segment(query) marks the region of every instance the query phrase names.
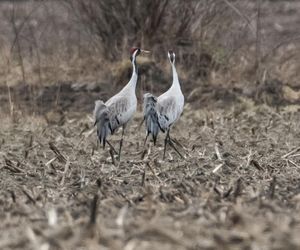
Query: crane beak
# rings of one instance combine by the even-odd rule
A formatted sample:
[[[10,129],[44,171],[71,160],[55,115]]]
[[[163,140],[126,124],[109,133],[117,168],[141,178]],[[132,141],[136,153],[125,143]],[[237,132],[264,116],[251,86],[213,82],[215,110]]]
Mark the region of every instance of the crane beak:
[[[141,52],[148,54],[152,52],[147,50],[142,50],[141,48]]]

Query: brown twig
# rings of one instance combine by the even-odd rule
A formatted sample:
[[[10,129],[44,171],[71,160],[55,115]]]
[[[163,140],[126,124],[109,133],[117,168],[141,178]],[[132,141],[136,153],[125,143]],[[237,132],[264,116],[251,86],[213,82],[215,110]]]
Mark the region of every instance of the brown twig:
[[[236,186],[234,191],[233,194],[234,199],[235,199],[239,196],[241,195],[242,189],[242,180],[243,179],[239,178],[238,179],[236,182]]]
[[[95,225],[96,223],[97,215],[98,201],[99,197],[98,194],[95,194],[93,199],[91,203],[90,212],[90,222],[89,220],[90,225]]]
[[[280,157],[283,159],[284,159],[291,155],[300,150],[300,147],[298,147],[296,148],[282,156]]]
[[[154,170],[151,166],[149,162],[146,162],[146,164],[152,173],[155,178],[161,183],[162,183],[162,182],[158,176],[156,174]]]
[[[49,147],[54,153],[59,161],[63,163],[66,163],[67,161],[66,157],[62,154],[54,144],[55,143],[49,142]]]
[[[269,193],[270,200],[271,199],[275,198],[274,197],[276,186],[277,181],[275,176],[274,176],[270,184]]]

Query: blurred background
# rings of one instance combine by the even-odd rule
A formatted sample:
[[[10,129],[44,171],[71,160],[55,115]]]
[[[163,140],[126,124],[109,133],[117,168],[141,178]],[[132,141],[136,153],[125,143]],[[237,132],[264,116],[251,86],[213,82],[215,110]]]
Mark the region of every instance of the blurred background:
[[[152,52],[150,56],[140,56],[137,61],[140,68],[140,77],[137,91],[138,99],[148,90],[158,94],[167,89],[171,82],[171,72],[167,57],[167,51],[172,48],[177,56],[177,67],[186,99],[194,108],[209,107],[221,107],[238,103],[244,98],[248,98],[257,103],[265,103],[269,105],[282,105],[300,102],[300,28],[300,1],[292,0],[155,0],[92,0],[24,1],[0,1],[0,23],[1,27],[0,42],[0,110],[12,115],[17,112],[43,114],[53,110],[60,112],[82,111],[91,112],[93,108],[95,99],[101,98],[105,100],[127,83],[131,73],[131,67],[129,49],[133,46],[139,46]]]

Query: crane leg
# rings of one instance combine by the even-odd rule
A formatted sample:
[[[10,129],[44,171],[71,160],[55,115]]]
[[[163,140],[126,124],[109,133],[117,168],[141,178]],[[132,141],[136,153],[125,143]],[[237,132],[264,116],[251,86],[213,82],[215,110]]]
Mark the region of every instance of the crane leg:
[[[173,141],[170,136],[170,130],[168,130],[167,133],[165,140],[164,150],[163,159],[165,159],[165,155],[166,149],[167,144],[169,144],[176,152],[183,160],[184,158],[182,154],[181,154],[175,146]]]
[[[149,135],[148,131],[144,141],[144,147],[146,145],[147,139]]]
[[[116,150],[108,140],[106,140],[106,142],[115,154],[119,154],[118,153]]]
[[[176,152],[183,160],[184,158],[182,155],[175,146],[173,141],[169,136],[169,141],[168,139],[169,144]]]
[[[124,133],[126,125],[125,127],[125,124],[122,128],[122,136],[120,142],[119,150],[118,159],[120,162],[121,158],[121,153],[123,142]]]
[[[145,120],[145,117],[140,124],[138,128],[139,130],[143,124]]]
[[[169,140],[169,130],[167,130],[167,132],[164,143],[164,147],[163,160],[165,159],[166,147]]]

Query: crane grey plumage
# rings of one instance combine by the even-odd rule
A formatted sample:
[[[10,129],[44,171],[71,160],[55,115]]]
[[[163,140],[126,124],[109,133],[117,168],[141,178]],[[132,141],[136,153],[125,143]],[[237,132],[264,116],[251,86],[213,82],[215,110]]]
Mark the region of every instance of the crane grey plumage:
[[[113,130],[112,130],[110,122],[109,111],[107,107],[103,102],[99,100],[95,102],[95,106],[94,113],[95,121],[94,126],[98,125],[97,126],[97,135],[101,144],[103,144],[103,147],[105,147],[106,141],[106,139],[109,134],[113,134]]]
[[[166,144],[168,143],[175,149],[177,153],[181,156],[181,155],[175,147],[170,137],[169,132],[172,126],[179,118],[183,110],[184,102],[184,97],[182,93],[179,81],[177,72],[175,66],[175,53],[172,51],[168,51],[168,56],[172,69],[173,81],[171,87],[164,93],[157,98],[148,92],[144,96],[144,119],[147,131],[146,140],[149,134],[152,134],[154,142],[155,142],[160,129],[163,133],[168,132],[165,139],[164,156],[165,157]],[[156,129],[159,128],[159,130]]]
[[[124,113],[126,113],[129,108],[129,103],[126,98],[122,97],[117,97],[119,98],[115,98],[113,102],[106,102],[105,104],[101,101],[99,100],[95,102],[95,107],[94,111],[95,123],[94,125],[97,125],[97,133],[100,143],[102,143],[105,148],[106,139],[109,135],[113,135],[116,129],[117,129],[122,125],[120,121],[124,121],[122,120],[121,120],[123,112]]]
[[[136,57],[142,52],[148,52],[137,48],[131,48],[131,60],[133,68],[132,75],[130,80],[124,88],[118,93],[112,97],[106,102],[99,100],[96,101],[94,110],[95,126],[97,126],[97,135],[101,144],[102,144],[104,148],[107,141],[108,136],[113,134],[119,127],[123,128],[121,141],[120,139],[119,157],[120,159],[121,150],[123,141],[124,131],[127,124],[134,114],[136,110],[137,104],[137,100],[135,92],[138,78],[138,74],[136,62]]]
[[[156,108],[157,104],[157,98],[153,95],[149,93],[145,93],[147,94],[144,94],[144,100],[143,105],[144,119],[146,127],[147,133],[145,140],[146,143],[146,141],[150,133],[151,134],[152,134],[153,141],[155,146],[157,137],[158,134],[160,129],[158,120],[158,116]]]
[[[175,121],[177,116],[178,117],[181,113],[181,111],[179,115],[178,113],[176,109],[176,100],[173,96],[169,96],[168,98],[163,99],[158,103],[157,108],[159,114],[158,119],[161,130],[164,132],[170,128]],[[174,121],[170,123],[170,119],[171,117],[173,118],[172,121]]]

